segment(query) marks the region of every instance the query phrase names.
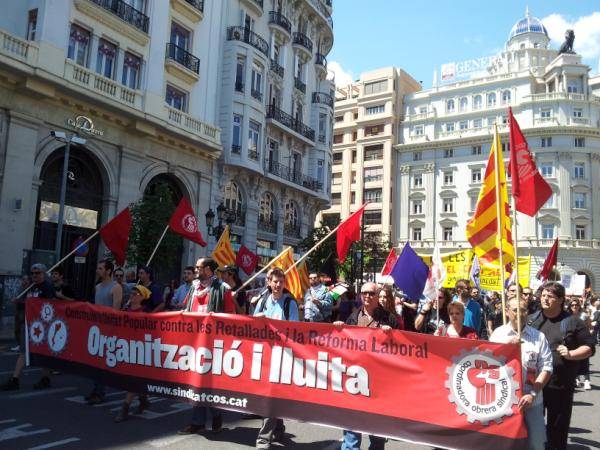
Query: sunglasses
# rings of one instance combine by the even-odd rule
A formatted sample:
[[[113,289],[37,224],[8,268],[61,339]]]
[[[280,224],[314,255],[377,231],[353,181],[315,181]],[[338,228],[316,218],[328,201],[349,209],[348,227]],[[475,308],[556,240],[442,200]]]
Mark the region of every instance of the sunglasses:
[[[376,292],[372,291],[362,291],[361,294],[364,295],[375,296],[376,294]]]

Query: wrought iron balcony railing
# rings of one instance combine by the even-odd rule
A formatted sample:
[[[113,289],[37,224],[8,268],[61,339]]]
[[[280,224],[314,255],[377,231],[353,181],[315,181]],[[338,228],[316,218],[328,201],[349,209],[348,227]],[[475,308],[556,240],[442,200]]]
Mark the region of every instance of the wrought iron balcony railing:
[[[262,102],[263,96],[263,95],[260,91],[253,89],[251,89],[251,96],[260,102]]]
[[[258,224],[258,226],[259,230],[268,232],[273,233],[277,233],[277,221],[273,219],[268,219],[263,217],[259,215]]]
[[[269,105],[267,112],[267,119],[273,119],[291,129],[297,132],[308,139],[315,141],[315,131],[297,119],[278,108],[274,105]]]
[[[232,144],[231,148],[231,152],[234,154],[240,154],[241,152],[241,146],[239,145]]]
[[[258,161],[259,157],[258,150],[248,149],[248,157],[251,159]]]
[[[334,102],[333,97],[330,95],[325,93],[315,92],[314,92],[312,96],[312,103],[319,103],[324,104],[330,107],[331,108],[333,108]]]
[[[270,11],[269,16],[269,24],[275,24],[286,30],[290,35],[292,27],[291,23],[281,12],[275,11]]]
[[[132,25],[142,31],[146,33],[148,32],[149,24],[149,17],[131,6],[124,1],[120,0],[91,0],[91,1],[114,14],[124,21]]]
[[[297,77],[295,77],[295,88],[302,92],[302,93],[306,93],[306,84]]]
[[[295,32],[293,35],[293,43],[301,46],[305,48],[310,52],[312,52],[313,48],[313,44],[311,40],[304,34],[299,32]]]
[[[202,12],[204,11],[204,0],[185,0],[186,2],[198,10]]]
[[[227,40],[236,40],[241,41],[250,45],[254,47],[263,53],[268,57],[269,51],[269,43],[260,36],[249,29],[239,26],[228,27],[227,36]]]
[[[189,52],[187,50],[172,43],[166,43],[166,57],[173,60],[182,65],[194,73],[199,74],[200,59],[195,56]]]
[[[284,68],[280,65],[274,60],[271,60],[270,63],[270,69],[280,77],[283,78],[284,76]]]
[[[268,172],[283,179],[316,192],[322,190],[322,184],[316,179],[307,175],[305,175],[298,171],[295,171],[291,168],[270,160],[266,165],[266,168]]]

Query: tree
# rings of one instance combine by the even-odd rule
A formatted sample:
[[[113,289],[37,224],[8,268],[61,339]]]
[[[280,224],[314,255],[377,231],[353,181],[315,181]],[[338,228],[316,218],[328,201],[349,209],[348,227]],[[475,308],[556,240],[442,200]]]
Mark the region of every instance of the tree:
[[[127,259],[130,264],[144,265],[147,261],[169,221],[176,207],[176,200],[172,189],[165,183],[158,183],[137,202],[131,208],[131,212],[133,221],[130,235]],[[182,244],[182,238],[177,234],[167,231],[150,265],[154,268],[155,277],[167,281],[175,272],[179,272]]]

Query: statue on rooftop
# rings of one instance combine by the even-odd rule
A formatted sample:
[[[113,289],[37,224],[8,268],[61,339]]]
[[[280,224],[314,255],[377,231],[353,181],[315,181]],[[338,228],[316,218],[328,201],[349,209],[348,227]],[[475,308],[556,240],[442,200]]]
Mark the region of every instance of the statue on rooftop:
[[[572,29],[568,29],[565,33],[565,41],[561,46],[558,53],[561,54],[576,54],[573,50],[573,45],[575,37],[574,31]]]

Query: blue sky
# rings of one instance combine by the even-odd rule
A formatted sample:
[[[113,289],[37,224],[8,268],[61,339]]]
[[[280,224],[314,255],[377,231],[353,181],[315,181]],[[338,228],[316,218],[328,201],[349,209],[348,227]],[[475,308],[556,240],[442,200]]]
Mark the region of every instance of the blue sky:
[[[336,82],[358,78],[361,72],[387,66],[397,66],[402,68],[427,87],[431,86],[434,69],[447,62],[465,60],[494,54],[503,48],[511,28],[517,20],[523,17],[527,5],[532,16],[542,19],[552,38],[552,46],[558,48],[563,40],[564,31],[568,28],[574,28],[576,36],[574,49],[584,57],[584,62],[590,65],[593,73],[598,73],[600,53],[600,2],[589,0],[566,1],[544,0],[525,1],[517,0],[486,2],[466,0],[417,2],[401,0],[334,0],[334,47],[328,56],[329,68],[336,73]]]

